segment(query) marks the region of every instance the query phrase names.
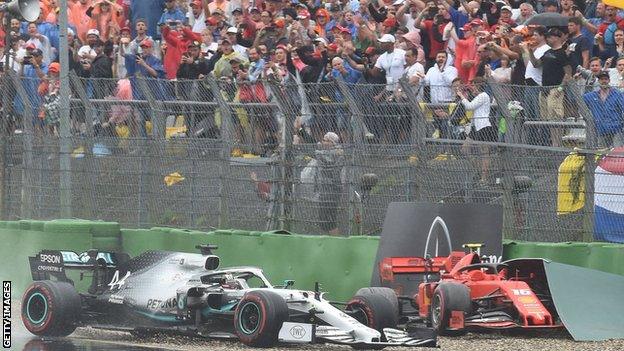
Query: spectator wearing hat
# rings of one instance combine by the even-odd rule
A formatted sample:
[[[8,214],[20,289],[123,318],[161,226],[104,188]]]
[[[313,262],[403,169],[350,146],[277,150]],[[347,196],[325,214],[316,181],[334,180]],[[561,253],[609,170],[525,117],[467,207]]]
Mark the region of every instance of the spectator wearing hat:
[[[115,52],[113,63],[113,73],[115,77],[121,78],[125,78],[127,75],[127,71],[125,65],[125,60],[122,52],[129,52],[129,47],[132,40],[131,33],[131,29],[128,27],[123,27],[120,31],[120,35],[118,43]]]
[[[136,35],[127,48],[127,51],[121,52],[124,56],[126,53],[136,55],[142,53],[141,43],[148,39],[154,41],[152,37],[147,34],[148,29],[147,20],[140,18],[135,23],[135,31]],[[160,58],[158,50],[154,50],[152,53],[155,57]]]
[[[543,71],[549,73],[542,76],[542,85],[548,88],[540,92],[539,99],[540,115],[543,120],[560,121],[564,118],[564,93],[558,86],[572,78],[572,69],[568,55],[563,47],[564,41],[564,35],[561,30],[554,27],[549,29],[545,36],[550,47],[538,60],[533,53],[527,49],[532,64],[537,67],[541,67]],[[550,133],[552,146],[561,146],[562,131],[560,128],[551,128]]]
[[[319,218],[321,230],[331,235],[339,235],[339,231],[337,222],[338,204],[340,199],[341,189],[341,176],[344,160],[344,152],[340,144],[340,138],[335,132],[326,132],[320,144],[321,148],[315,151],[315,158],[318,162],[317,186],[319,195]]]
[[[233,26],[232,26],[227,29],[226,34],[228,40],[232,46],[232,49],[240,55],[240,57],[247,59],[247,47],[243,46],[238,43],[238,38],[240,34],[238,28]]]
[[[239,98],[242,103],[268,103],[268,94],[263,82],[260,79],[265,68],[266,62],[257,48],[252,47],[248,49],[249,65],[248,70],[242,70],[238,80],[240,85]],[[251,126],[258,154],[271,155],[275,142],[278,125],[275,116],[270,107],[266,106],[250,106],[246,108],[250,117]]]
[[[187,14],[188,22],[192,27],[192,31],[196,33],[201,33],[206,27],[205,20],[210,16],[207,12],[208,7],[203,7],[203,0],[192,0],[189,4],[189,10]]]
[[[342,10],[340,6],[336,3],[330,5],[327,9],[329,11],[330,15],[330,19],[326,26],[326,31],[328,32],[332,30],[335,26],[339,26],[342,20],[343,16]]]
[[[214,72],[215,77],[219,78],[224,77],[232,77],[232,68],[230,63],[233,58],[239,59],[241,63],[245,65],[248,63],[247,59],[233,49],[232,43],[230,42],[228,38],[224,38],[219,42],[220,50],[222,54],[220,58],[216,61],[215,65]]]
[[[247,11],[240,7],[232,9],[232,21],[231,19],[232,26],[237,28],[237,43],[247,48],[252,46],[255,35],[257,30],[256,25]],[[258,11],[254,11],[254,13],[258,14]]]
[[[610,82],[610,76],[608,72],[602,70],[597,76],[600,88],[599,90],[587,93],[582,97],[591,112],[593,118],[593,122],[599,138],[599,147],[615,147],[624,145],[623,128],[624,130],[624,95],[617,89],[612,88]]]
[[[25,56],[20,65],[19,75],[22,80],[23,86],[29,101],[28,102],[34,114],[32,123],[36,126],[36,133],[41,134],[43,130],[42,120],[38,116],[39,109],[42,103],[42,99],[38,92],[38,88],[42,80],[47,76],[48,66],[43,60],[43,52],[39,49],[29,49],[30,55]],[[15,109],[16,113],[23,115],[26,114],[24,101],[21,100],[20,94],[16,95]],[[24,119],[24,123],[26,123],[27,119]]]
[[[229,18],[231,15],[232,9],[233,11],[232,5],[230,0],[216,0],[208,3],[208,9],[211,14],[214,14],[220,12],[222,16],[223,15],[227,15]]]
[[[39,32],[37,26],[35,22],[28,23],[28,32],[29,38],[26,44],[30,43],[34,44],[36,48],[42,51],[43,55],[43,59],[46,64],[50,63],[52,59],[56,55],[50,43],[49,38]]]
[[[52,135],[58,135],[58,129],[60,121],[60,103],[59,98],[60,82],[59,78],[60,70],[60,65],[58,62],[54,62],[49,65],[47,76],[42,82],[39,87],[39,93],[43,96],[42,108],[43,122],[49,129],[49,133]]]
[[[375,67],[378,73],[385,75],[386,81],[385,93],[383,92],[376,96],[375,100],[379,101],[390,93],[394,92],[397,88],[399,79],[403,76],[406,63],[404,50],[395,48],[395,37],[390,34],[384,34],[378,41],[384,52],[377,60],[375,64]]]
[[[194,32],[187,26],[178,27],[178,29],[171,28],[168,24],[163,24],[161,27],[161,32],[163,40],[167,43],[167,50],[163,58],[163,63],[167,79],[173,79],[176,77],[182,56],[187,50],[189,43],[196,41],[198,42],[202,39],[200,34]]]
[[[79,76],[87,78],[93,78],[92,82],[93,86],[93,98],[98,99],[103,99],[113,95],[115,84],[112,79],[113,77],[113,63],[109,55],[106,55],[104,51],[104,44],[100,39],[92,46],[97,56],[91,60],[85,60],[81,61],[81,71],[79,72]]]
[[[161,61],[154,55],[154,41],[150,39],[145,39],[140,43],[141,53],[139,54],[125,54],[126,62],[126,66],[128,70],[128,74],[130,77],[134,77],[138,74],[148,78],[165,78],[165,72]]]
[[[201,43],[198,41],[193,41],[188,43],[186,52],[182,54],[180,64],[176,74],[176,77],[180,80],[189,80],[202,79],[210,73],[214,67],[215,60],[211,62],[207,59],[201,56]],[[180,89],[184,96],[190,96],[192,89]]]
[[[285,24],[283,19],[277,19],[269,25],[264,27],[256,33],[256,37],[254,41],[253,46],[257,47],[262,44],[264,44],[269,48],[275,48],[279,40],[284,37],[285,31]],[[262,16],[265,16],[266,11],[262,13]]]
[[[68,22],[74,26],[76,30],[76,34],[81,42],[86,42],[87,36],[87,32],[90,28],[91,18],[86,14],[91,5],[91,0],[79,0],[74,2],[68,2]]]
[[[453,42],[455,42],[455,56],[454,65],[457,70],[459,76],[464,84],[466,84],[476,77],[479,63],[478,48],[476,33],[482,29],[482,21],[474,21],[464,25],[461,29],[464,39],[459,39],[455,34],[453,30],[450,31],[450,37]]]
[[[87,11],[86,13],[91,19],[89,26],[90,28],[99,30],[101,40],[105,41],[109,39],[113,39],[119,35],[120,25],[124,23],[123,7],[109,0],[99,0],[92,5]]]
[[[95,44],[100,40],[100,32],[96,29],[89,29],[87,33],[87,39],[85,43],[78,51],[78,56],[83,59],[87,59],[92,60],[95,58],[96,54],[93,48]]]
[[[159,29],[162,25],[166,24],[170,26],[175,22],[181,24],[187,23],[187,19],[184,13],[178,6],[175,0],[165,0],[164,12],[162,14],[158,22]]]

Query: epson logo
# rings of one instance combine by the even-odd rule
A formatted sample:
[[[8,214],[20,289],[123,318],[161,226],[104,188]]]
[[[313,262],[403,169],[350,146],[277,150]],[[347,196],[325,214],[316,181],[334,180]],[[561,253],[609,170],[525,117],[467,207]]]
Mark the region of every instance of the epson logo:
[[[44,263],[60,264],[61,262],[60,256],[56,255],[42,254],[40,256],[40,261]]]

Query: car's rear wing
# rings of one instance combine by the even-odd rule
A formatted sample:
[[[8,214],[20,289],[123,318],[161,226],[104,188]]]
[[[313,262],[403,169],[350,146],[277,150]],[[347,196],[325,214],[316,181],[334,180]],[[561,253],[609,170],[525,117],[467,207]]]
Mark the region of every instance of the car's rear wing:
[[[60,281],[69,281],[65,273],[67,269],[84,270],[88,271],[100,268],[117,268],[119,260],[119,253],[104,252],[100,252],[96,250],[89,250],[79,254],[73,251],[49,250],[43,250],[34,256],[30,256],[29,260],[32,278],[34,281],[43,280],[47,280],[53,277]]]

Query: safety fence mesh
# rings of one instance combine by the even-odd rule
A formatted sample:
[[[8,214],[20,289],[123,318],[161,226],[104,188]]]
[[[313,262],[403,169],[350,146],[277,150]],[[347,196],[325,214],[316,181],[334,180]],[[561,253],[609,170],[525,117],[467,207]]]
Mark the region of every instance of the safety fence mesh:
[[[598,229],[595,199],[607,197],[607,203],[622,203],[622,181],[614,170],[607,174],[609,189],[598,183],[595,171],[605,152],[598,147],[613,146],[617,137],[609,139],[596,132],[590,110],[581,97],[588,90],[584,85],[570,86],[563,91],[563,116],[546,121],[540,114],[553,112],[548,105],[538,104],[545,88],[507,86],[491,82],[485,90],[493,99],[489,120],[496,135],[484,142],[465,139],[470,132],[470,112],[459,119],[455,114],[462,101],[431,102],[437,87],[411,86],[403,81],[390,91],[385,84],[348,84],[342,81],[304,85],[293,79],[280,84],[269,80],[252,83],[222,80],[170,81],[136,78],[129,80],[91,80],[72,76],[69,112],[69,134],[61,136],[61,124],[46,123],[46,99],[31,102],[32,110],[13,102],[17,99],[27,100],[32,92],[3,84],[4,105],[13,109],[3,109],[5,136],[1,143],[2,219],[75,217],[118,221],[126,227],[175,226],[200,229],[233,228],[256,230],[284,229],[308,234],[375,235],[380,234],[387,206],[392,201],[501,204],[504,210],[504,235],[511,239],[542,241],[590,240]],[[11,84],[25,81],[7,74],[3,78]],[[537,95],[537,106],[526,97]]]

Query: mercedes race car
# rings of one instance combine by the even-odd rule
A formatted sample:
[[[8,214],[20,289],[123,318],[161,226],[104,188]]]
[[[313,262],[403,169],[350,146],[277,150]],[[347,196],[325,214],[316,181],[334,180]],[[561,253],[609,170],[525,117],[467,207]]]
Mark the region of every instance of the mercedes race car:
[[[436,346],[436,335],[431,328],[406,331],[397,329],[398,311],[395,302],[381,294],[361,292],[344,305],[327,301],[317,287],[315,291],[293,290],[294,281],[285,281],[282,286],[273,286],[258,267],[235,267],[219,269],[219,257],[211,253],[217,246],[200,245],[201,254],[159,251],[149,251],[132,258],[125,254],[90,250],[80,254],[70,251],[45,250],[29,258],[33,282],[23,294],[21,315],[24,325],[33,334],[43,336],[68,336],[79,326],[128,331],[139,336],[161,331],[182,333],[213,338],[236,338],[248,346],[268,347],[280,342],[325,342],[345,344],[362,348],[382,348],[386,346]],[[85,293],[79,293],[70,277],[75,279],[92,278]]]
[[[441,335],[452,335],[463,334],[467,329],[477,327],[497,329],[518,328],[562,328],[563,326],[555,308],[549,289],[542,259],[518,259],[500,263],[482,262],[478,253],[451,252],[448,257],[423,258],[419,257],[387,257],[380,262],[380,274],[382,285],[390,287],[399,292],[399,300],[403,302],[401,306],[402,316],[413,322],[427,322]],[[417,290],[413,293],[404,283],[408,281],[417,282]]]

